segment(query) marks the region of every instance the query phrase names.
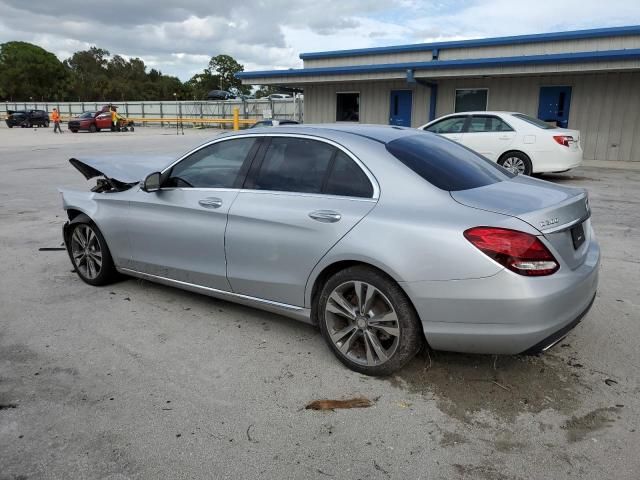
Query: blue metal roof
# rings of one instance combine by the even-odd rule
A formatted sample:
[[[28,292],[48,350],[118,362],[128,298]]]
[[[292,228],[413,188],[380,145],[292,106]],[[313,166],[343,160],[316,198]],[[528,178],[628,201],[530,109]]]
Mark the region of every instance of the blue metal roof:
[[[640,59],[640,49],[624,49],[618,50],[597,51],[551,54],[471,59],[449,60],[436,60],[425,62],[410,62],[386,64],[377,64],[350,66],[327,67],[281,70],[242,72],[235,74],[237,78],[242,79],[301,76],[388,72],[410,70],[436,70],[453,68],[457,69],[500,66],[534,65],[598,61],[621,60],[633,60]]]
[[[544,42],[606,37],[634,35],[640,35],[640,25],[602,28],[560,32],[477,39],[404,45],[346,50],[305,53],[298,55],[303,60],[309,59],[330,58],[379,54],[397,53],[419,51],[426,51],[435,49],[462,48]]]

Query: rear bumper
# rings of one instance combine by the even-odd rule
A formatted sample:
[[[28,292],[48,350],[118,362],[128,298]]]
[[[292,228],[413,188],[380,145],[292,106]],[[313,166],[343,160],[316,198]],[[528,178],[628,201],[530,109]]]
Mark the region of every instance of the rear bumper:
[[[579,167],[582,163],[583,159],[583,151],[579,146],[576,150],[572,150],[567,147],[558,145],[558,148],[549,151],[537,152],[532,159],[533,173],[542,173],[559,172],[568,170]]]
[[[600,252],[596,241],[592,240],[585,262],[574,270],[564,267],[549,277],[529,278],[504,270],[493,276],[485,278],[439,282],[407,282],[402,285],[412,301],[421,319],[425,336],[430,346],[435,349],[468,353],[503,354],[533,353],[544,349],[562,339],[591,308],[597,289]]]

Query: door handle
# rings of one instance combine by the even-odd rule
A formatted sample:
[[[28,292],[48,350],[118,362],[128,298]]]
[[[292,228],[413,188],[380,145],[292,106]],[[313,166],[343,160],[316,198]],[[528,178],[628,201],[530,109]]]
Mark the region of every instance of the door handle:
[[[501,140],[507,140],[511,139],[511,136],[505,135],[503,135],[498,138]]]
[[[338,222],[341,218],[341,214],[337,212],[329,210],[317,210],[309,213],[309,217],[317,221],[324,223],[333,223]]]
[[[216,209],[222,206],[223,203],[222,199],[215,197],[209,197],[199,200],[198,203],[203,207],[212,209]]]

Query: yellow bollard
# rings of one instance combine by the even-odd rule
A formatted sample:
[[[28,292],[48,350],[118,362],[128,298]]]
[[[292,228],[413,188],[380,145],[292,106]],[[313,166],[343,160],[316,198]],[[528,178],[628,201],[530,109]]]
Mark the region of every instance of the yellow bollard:
[[[233,130],[235,130],[235,131],[239,130],[239,109],[238,107],[234,107],[233,110]]]

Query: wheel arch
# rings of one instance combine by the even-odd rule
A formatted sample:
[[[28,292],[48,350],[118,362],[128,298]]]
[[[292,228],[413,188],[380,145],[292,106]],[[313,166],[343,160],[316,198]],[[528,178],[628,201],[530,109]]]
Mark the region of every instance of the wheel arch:
[[[396,276],[389,274],[385,268],[361,259],[345,259],[341,260],[337,260],[324,266],[311,280],[311,276],[307,286],[306,303],[310,309],[310,319],[312,324],[318,325],[319,320],[317,317],[317,301],[324,284],[331,276],[347,268],[358,266],[362,266],[370,268],[385,276],[390,280],[397,284],[400,289],[407,298],[411,306],[419,319],[420,328],[423,329],[422,322],[413,301],[408,293],[402,285],[402,283]]]
[[[517,154],[521,154],[525,156],[531,161],[531,155],[524,151],[520,149],[515,148],[511,148],[504,152],[498,157],[498,161],[499,161],[506,157],[507,155],[517,153]]]

